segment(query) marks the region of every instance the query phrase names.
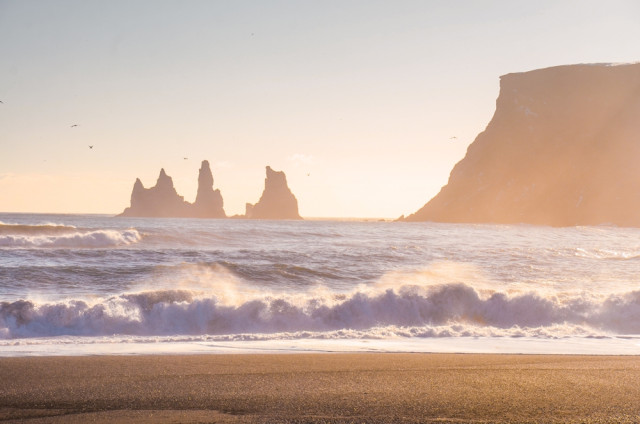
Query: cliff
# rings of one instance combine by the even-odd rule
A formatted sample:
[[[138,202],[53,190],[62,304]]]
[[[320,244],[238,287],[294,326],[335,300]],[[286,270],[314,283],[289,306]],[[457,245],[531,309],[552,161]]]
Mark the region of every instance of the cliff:
[[[131,206],[125,209],[119,216],[132,217],[186,217],[209,218],[222,218],[226,216],[223,209],[223,200],[219,190],[213,190],[213,178],[208,161],[203,161],[199,172],[197,197],[193,204],[185,201],[175,190],[172,179],[162,168],[155,186],[147,189],[143,185],[140,179],[136,179],[131,196]]]
[[[640,83],[640,64],[610,66],[610,64],[561,66],[502,76],[495,114],[487,127],[468,148],[466,155],[452,170],[447,185],[419,211],[403,219],[407,221],[426,221],[480,223],[524,223],[557,226],[612,224],[623,226],[640,226]]]
[[[267,165],[266,170],[265,188],[259,201],[254,205],[247,203],[246,208],[245,218],[254,219],[302,219],[299,214],[297,200],[288,187],[285,174],[281,171],[274,171]]]

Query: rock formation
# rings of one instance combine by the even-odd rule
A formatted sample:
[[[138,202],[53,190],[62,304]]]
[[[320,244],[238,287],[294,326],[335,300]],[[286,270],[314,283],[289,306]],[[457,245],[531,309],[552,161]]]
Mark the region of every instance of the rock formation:
[[[140,217],[174,217],[185,216],[188,212],[189,204],[184,201],[183,197],[178,195],[174,187],[172,179],[161,169],[156,185],[148,189],[143,186],[140,179],[136,179],[131,196],[131,206],[125,209],[121,216]]]
[[[186,217],[209,218],[222,218],[226,216],[223,209],[223,200],[219,190],[213,190],[213,178],[208,161],[203,161],[199,172],[197,197],[194,204],[185,201],[175,190],[172,179],[161,169],[156,185],[148,189],[144,188],[140,179],[136,179],[131,196],[131,206],[125,209],[120,216],[133,217]]]
[[[223,207],[223,200],[219,190],[213,190],[213,176],[208,161],[203,161],[199,172],[198,183],[198,187],[196,199],[192,207],[192,216],[200,218],[221,218],[226,217]]]
[[[285,174],[281,171],[274,171],[267,165],[266,170],[265,188],[259,201],[254,205],[247,203],[246,208],[245,218],[254,219],[302,219],[299,214],[297,200],[288,187]]]
[[[640,226],[640,64],[616,65],[597,64],[561,66],[502,76],[495,114],[487,127],[468,148],[466,155],[453,169],[447,185],[421,209],[403,220],[478,223],[523,223],[559,226],[611,224],[622,226]]]

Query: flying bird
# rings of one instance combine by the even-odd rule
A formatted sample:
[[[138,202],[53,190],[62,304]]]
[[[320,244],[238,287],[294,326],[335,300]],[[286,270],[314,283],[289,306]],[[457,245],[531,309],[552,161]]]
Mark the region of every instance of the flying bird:
[[[90,148],[88,149],[93,149],[94,146],[92,145],[87,146]]]
[[[449,138],[451,139],[457,139],[457,137],[456,136],[452,136],[452,137]]]
[[[70,126],[72,128],[77,127],[80,125],[76,124],[74,124]]]
[[[182,158],[185,160],[188,160],[188,158],[186,157]]]
[[[3,104],[3,101],[0,101],[0,104]]]

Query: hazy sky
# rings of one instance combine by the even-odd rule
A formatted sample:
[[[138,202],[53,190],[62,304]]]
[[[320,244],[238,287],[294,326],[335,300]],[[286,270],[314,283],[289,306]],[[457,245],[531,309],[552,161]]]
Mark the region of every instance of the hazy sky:
[[[118,213],[127,206],[135,177],[140,177],[146,188],[154,185],[161,167],[173,178],[177,191],[189,201],[194,201],[201,159],[211,161],[215,184],[222,192],[227,214],[244,213],[245,202],[256,203],[263,189],[266,165],[285,172],[303,217],[394,217],[415,212],[445,185],[450,171],[479,132],[485,128],[494,113],[500,75],[571,63],[640,61],[640,1],[624,1],[390,1],[240,1],[78,0],[60,1],[0,0],[0,145],[0,211]]]

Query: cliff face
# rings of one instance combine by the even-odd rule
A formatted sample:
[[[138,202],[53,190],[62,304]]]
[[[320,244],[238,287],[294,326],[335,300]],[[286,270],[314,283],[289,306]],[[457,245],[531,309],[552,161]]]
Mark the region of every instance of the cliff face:
[[[247,203],[245,218],[254,219],[302,219],[299,214],[297,200],[288,187],[285,174],[281,171],[275,172],[267,165],[266,170],[265,188],[259,201],[254,205]]]
[[[199,174],[198,183],[198,194],[194,204],[184,201],[183,197],[178,195],[174,187],[172,179],[161,169],[156,185],[148,189],[144,188],[140,179],[136,179],[131,196],[131,206],[125,209],[120,216],[133,217],[187,217],[210,218],[221,218],[226,216],[223,209],[223,200],[219,190],[213,190],[213,178],[208,161],[203,161]]]
[[[487,127],[469,147],[466,156],[453,168],[447,185],[420,210],[404,220],[411,221],[464,222],[473,223],[524,223],[558,226],[613,224],[623,226],[640,226],[640,64],[614,66],[602,65],[570,65],[502,76],[494,117]]]

